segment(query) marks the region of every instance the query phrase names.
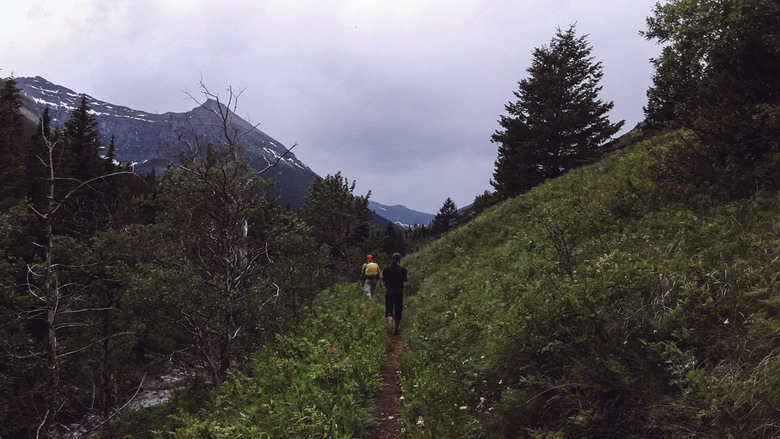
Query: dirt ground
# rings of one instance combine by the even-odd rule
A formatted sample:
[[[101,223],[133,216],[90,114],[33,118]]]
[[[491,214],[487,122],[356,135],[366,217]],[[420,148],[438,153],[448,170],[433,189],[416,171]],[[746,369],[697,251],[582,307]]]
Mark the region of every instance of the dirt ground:
[[[382,385],[382,389],[375,415],[378,422],[377,425],[368,437],[371,439],[397,439],[400,435],[398,422],[399,412],[399,399],[402,394],[398,372],[400,369],[400,358],[404,348],[404,345],[400,335],[393,335],[389,348],[388,356],[388,360],[381,370]]]

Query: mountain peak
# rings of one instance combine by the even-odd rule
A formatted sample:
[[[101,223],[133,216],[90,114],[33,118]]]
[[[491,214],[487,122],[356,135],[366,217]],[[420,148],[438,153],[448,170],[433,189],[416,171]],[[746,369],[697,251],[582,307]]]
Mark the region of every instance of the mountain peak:
[[[161,114],[149,113],[95,99],[90,96],[53,83],[40,76],[15,78],[22,95],[24,116],[37,123],[43,112],[44,108],[48,107],[52,121],[52,127],[61,129],[73,109],[77,108],[82,96],[86,96],[92,113],[96,117],[103,144],[107,145],[113,135],[116,147],[115,158],[121,163],[134,165],[135,171],[141,174],[155,170],[160,177],[169,166],[177,162],[178,150],[182,147],[181,136],[195,136],[218,145],[224,134],[216,128],[214,111],[218,104],[224,110],[230,108],[215,99],[209,98],[188,112],[180,113],[169,112]],[[301,207],[310,187],[317,175],[281,143],[230,111],[228,123],[232,132],[241,133],[240,142],[242,154],[252,168],[256,170],[264,169],[271,163],[278,163],[264,178],[279,176],[276,192],[277,202],[296,208]],[[416,224],[428,225],[434,216],[415,211],[400,205],[387,206],[371,201],[369,207],[388,220],[407,228]]]
[[[428,226],[434,218],[434,215],[413,210],[401,205],[389,206],[369,200],[369,208],[383,217],[391,219],[396,224],[407,229],[417,225],[421,225]]]
[[[16,78],[22,96],[24,115],[36,122],[44,110],[48,106],[54,128],[63,126],[73,109],[78,107],[82,96],[86,96],[92,113],[96,117],[103,144],[107,145],[113,135],[116,147],[116,158],[119,162],[133,164],[135,171],[142,174],[155,170],[158,175],[162,175],[167,167],[178,162],[178,151],[184,148],[181,138],[196,138],[219,145],[223,135],[214,122],[218,102],[212,98],[188,112],[156,114],[144,112],[98,100],[53,83],[39,76]],[[271,163],[279,163],[264,178],[269,178],[278,175],[277,196],[280,202],[295,207],[301,206],[311,184],[317,176],[311,169],[299,160],[281,143],[230,112],[229,130],[242,133],[240,143],[243,157],[252,169],[259,170],[264,169]],[[223,104],[219,104],[223,110],[227,108]]]

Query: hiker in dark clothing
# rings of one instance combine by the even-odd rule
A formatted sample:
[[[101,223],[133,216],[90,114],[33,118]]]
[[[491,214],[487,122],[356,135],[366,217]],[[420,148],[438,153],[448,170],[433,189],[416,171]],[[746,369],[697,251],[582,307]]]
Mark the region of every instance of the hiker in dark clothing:
[[[386,292],[385,298],[386,304],[386,316],[388,325],[395,324],[395,334],[399,334],[400,321],[402,317],[403,301],[403,285],[408,279],[406,268],[402,267],[400,263],[402,257],[400,253],[394,253],[392,256],[392,262],[391,266],[385,268],[382,272],[382,282],[384,283]]]

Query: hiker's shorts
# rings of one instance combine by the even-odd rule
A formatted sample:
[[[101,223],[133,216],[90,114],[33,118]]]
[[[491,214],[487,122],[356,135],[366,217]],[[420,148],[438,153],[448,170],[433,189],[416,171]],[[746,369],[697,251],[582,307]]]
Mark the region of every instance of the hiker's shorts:
[[[396,321],[400,321],[402,317],[403,303],[403,288],[386,288],[385,300],[386,304],[386,317],[392,317]]]

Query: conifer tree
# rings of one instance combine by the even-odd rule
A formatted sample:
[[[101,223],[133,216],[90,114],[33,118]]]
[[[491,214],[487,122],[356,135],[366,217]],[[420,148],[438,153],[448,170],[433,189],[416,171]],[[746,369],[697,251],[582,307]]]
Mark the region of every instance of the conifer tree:
[[[87,238],[97,230],[104,229],[113,223],[116,212],[112,211],[116,206],[114,202],[118,194],[118,188],[111,185],[122,184],[122,179],[107,179],[103,177],[120,171],[120,168],[100,155],[102,148],[98,122],[89,105],[86,96],[82,96],[79,106],[73,110],[64,126],[63,134],[64,152],[59,164],[62,174],[68,179],[69,185],[62,184],[62,189],[67,191],[77,187],[81,189],[65,204],[68,211],[67,220],[63,226],[70,234]]]
[[[394,224],[390,223],[385,229],[382,247],[382,252],[389,255],[398,252],[404,254],[406,253],[406,246],[403,234],[399,232]]]
[[[47,170],[46,159],[48,155],[47,139],[58,149],[53,154],[53,158],[62,158],[61,142],[56,141],[57,133],[52,132],[51,127],[51,118],[49,108],[47,105],[43,111],[42,115],[39,119],[37,127],[32,136],[29,153],[27,156],[26,175],[27,195],[32,205],[40,210],[44,204],[47,193]],[[60,170],[60,163],[55,161],[55,166]]]
[[[74,109],[64,127],[63,134],[71,162],[71,176],[81,181],[86,181],[103,174],[103,161],[99,156],[101,145],[97,119],[90,111],[86,96],[82,96],[79,107]]]
[[[110,141],[107,156],[106,154],[106,159],[110,161],[112,164],[115,159],[116,145],[115,141],[115,137],[113,134],[110,139]]]
[[[549,45],[534,49],[532,65],[527,69],[529,77],[520,81],[518,90],[514,94],[518,100],[505,106],[508,115],[500,118],[501,129],[494,133],[491,140],[498,145],[498,155],[491,183],[502,198],[517,196],[547,179],[556,177],[603,154],[605,143],[622,127],[623,121],[612,125],[606,115],[613,106],[612,102],[605,103],[597,97],[602,87],[598,85],[603,75],[601,63],[594,61],[585,36],[577,36],[573,25],[566,32],[559,29]]]
[[[449,231],[454,228],[458,220],[459,216],[457,208],[454,202],[448,197],[432,221],[431,228],[432,232],[437,236]]]
[[[23,198],[25,190],[24,177],[26,162],[24,155],[25,149],[21,139],[24,120],[21,114],[22,101],[16,80],[12,77],[1,82],[0,89],[0,162],[4,168],[0,176],[0,208],[8,206]]]

